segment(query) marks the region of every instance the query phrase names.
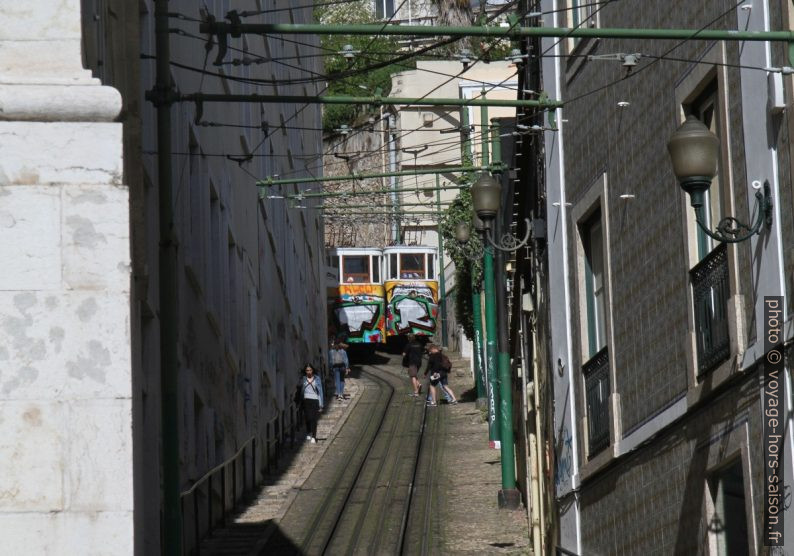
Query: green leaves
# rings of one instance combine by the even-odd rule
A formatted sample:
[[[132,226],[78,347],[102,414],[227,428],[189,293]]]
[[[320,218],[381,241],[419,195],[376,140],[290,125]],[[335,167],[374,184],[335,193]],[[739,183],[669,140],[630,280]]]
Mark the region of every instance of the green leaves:
[[[383,68],[369,69],[373,64],[394,58],[401,49],[396,37],[378,37],[346,35],[324,35],[321,39],[321,46],[325,55],[325,74],[329,76],[328,88],[325,94],[335,96],[373,96],[379,87],[383,96],[388,96],[391,90],[391,75],[409,69],[404,66],[412,64],[404,62],[400,65],[389,65]],[[369,24],[377,22],[369,0],[352,2],[323,7],[315,12],[319,22],[325,24]],[[357,122],[379,112],[376,107],[357,105],[326,105],[323,109],[323,128],[327,133],[344,125],[355,126]],[[352,50],[357,53],[351,60],[338,53],[347,45],[352,46]],[[340,74],[350,76],[339,78],[333,77]]]
[[[440,225],[446,253],[454,261],[456,272],[456,281],[455,310],[457,322],[463,326],[466,336],[470,339],[474,337],[474,329],[472,317],[472,293],[480,291],[482,286],[483,272],[483,245],[481,237],[474,229],[472,220],[473,210],[471,194],[469,189],[463,189],[442,215]],[[470,232],[468,241],[464,243],[458,241],[456,236],[458,227],[460,223],[468,224]],[[471,176],[461,177],[461,184],[470,183]]]

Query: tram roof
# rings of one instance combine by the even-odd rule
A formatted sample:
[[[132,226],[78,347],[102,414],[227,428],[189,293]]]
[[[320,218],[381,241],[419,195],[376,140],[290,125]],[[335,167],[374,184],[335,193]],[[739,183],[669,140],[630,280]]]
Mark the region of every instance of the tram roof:
[[[383,254],[398,253],[437,253],[437,247],[433,246],[416,246],[397,245],[383,248]]]
[[[378,248],[370,248],[348,247],[341,247],[337,248],[328,249],[327,253],[330,255],[382,255],[382,250]]]

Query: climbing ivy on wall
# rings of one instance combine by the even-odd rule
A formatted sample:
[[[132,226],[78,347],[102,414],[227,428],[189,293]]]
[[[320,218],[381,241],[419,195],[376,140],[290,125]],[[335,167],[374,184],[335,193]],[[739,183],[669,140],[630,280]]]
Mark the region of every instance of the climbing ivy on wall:
[[[458,196],[444,212],[441,218],[440,227],[446,252],[455,264],[456,273],[455,286],[456,290],[455,303],[455,309],[456,321],[463,326],[464,332],[469,339],[474,338],[474,330],[472,316],[472,293],[480,291],[483,277],[482,255],[483,251],[483,244],[479,235],[474,229],[472,221],[473,209],[470,189],[461,189]],[[456,230],[460,223],[467,223],[470,229],[469,240],[465,243],[459,242],[456,237]],[[471,177],[463,177],[460,184],[470,184]]]

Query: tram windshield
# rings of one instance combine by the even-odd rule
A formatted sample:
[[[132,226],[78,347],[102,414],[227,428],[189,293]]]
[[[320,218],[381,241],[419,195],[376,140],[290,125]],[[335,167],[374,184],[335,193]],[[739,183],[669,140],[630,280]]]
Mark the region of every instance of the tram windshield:
[[[371,281],[370,274],[370,255],[344,255],[342,258],[342,283],[368,283]]]
[[[400,253],[400,279],[426,279],[425,268],[425,253]]]

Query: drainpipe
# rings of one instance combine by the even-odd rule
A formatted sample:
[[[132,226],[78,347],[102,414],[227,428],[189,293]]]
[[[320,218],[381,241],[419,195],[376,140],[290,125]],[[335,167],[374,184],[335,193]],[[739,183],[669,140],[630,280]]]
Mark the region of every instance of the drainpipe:
[[[523,306],[523,295],[522,299],[522,314],[520,326],[522,365],[526,373],[527,366],[526,362],[530,358],[532,380],[528,386],[531,392],[527,392],[529,401],[528,412],[530,419],[528,430],[528,449],[530,460],[530,520],[532,531],[533,549],[535,554],[543,554],[545,544],[543,536],[545,530],[543,501],[541,495],[543,491],[542,446],[540,406],[540,383],[542,372],[539,367],[538,354],[538,341],[535,314],[535,304],[532,299],[531,291],[524,294],[529,301],[528,306]],[[534,284],[540,279],[539,273],[535,269]],[[528,335],[526,328],[528,323],[530,331]]]
[[[168,0],[155,0],[155,26],[156,82],[150,98],[157,110],[158,187],[160,241],[159,258],[159,310],[161,371],[162,469],[163,511],[162,544],[164,554],[171,556],[182,555],[180,492],[178,374],[178,359],[177,344],[178,332],[177,283],[176,264],[177,258],[172,201],[171,130],[171,107],[176,97],[171,81],[170,66],[170,44]]]
[[[391,231],[391,238],[392,244],[400,244],[400,233],[398,213],[399,209],[399,204],[398,181],[397,176],[391,176],[390,181],[391,196],[393,217]],[[388,119],[389,131],[389,169],[390,173],[397,173],[397,162],[396,143],[397,139],[396,126],[396,119],[394,114],[390,114]]]

